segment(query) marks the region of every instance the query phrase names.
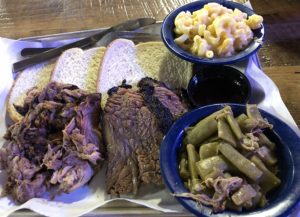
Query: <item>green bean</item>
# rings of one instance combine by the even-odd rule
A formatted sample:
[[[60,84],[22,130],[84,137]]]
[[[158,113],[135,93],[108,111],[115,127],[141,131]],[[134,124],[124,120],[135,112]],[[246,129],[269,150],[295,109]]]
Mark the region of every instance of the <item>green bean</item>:
[[[267,200],[265,195],[262,195],[261,197],[258,205],[261,207],[267,206],[266,205],[268,202],[268,200]]]
[[[195,169],[195,164],[198,160],[197,151],[196,153],[194,145],[190,144],[189,144],[186,146],[188,158],[188,166],[190,174],[192,179],[194,178],[198,178],[197,173]]]
[[[228,172],[224,173],[224,178],[231,178],[233,176],[229,173]]]
[[[239,124],[245,120],[249,118],[248,117],[246,114],[243,113],[241,114],[237,117],[236,116],[236,120],[238,123]]]
[[[275,176],[264,164],[258,157],[254,155],[254,156],[251,157],[251,161],[263,172],[263,174],[260,180],[260,182],[259,184],[263,193],[266,193],[278,186],[281,182],[280,179]]]
[[[275,175],[277,175],[279,171],[279,170],[277,165],[273,165],[275,166],[271,166],[267,168],[271,171],[269,172],[271,172]]]
[[[242,206],[237,206],[231,201],[233,200],[227,200],[226,204],[226,208],[228,208],[228,209],[240,212],[242,211]]]
[[[250,132],[257,127],[257,121],[254,120],[250,118],[248,118],[248,116],[244,114],[242,114],[236,118],[236,120],[238,123],[243,133],[248,132]]]
[[[190,189],[190,186],[187,180],[185,183],[184,181],[184,186],[188,189]]]
[[[191,191],[191,179],[188,179],[186,187]]]
[[[190,191],[193,193],[199,193],[203,191],[206,187],[205,186],[200,179],[192,179],[191,182],[191,187]]]
[[[253,198],[249,200],[245,202],[244,202],[242,206],[246,209],[250,209],[253,208],[253,201],[252,203]]]
[[[256,105],[247,105],[246,114],[244,113],[235,118],[233,113],[231,107],[227,106],[203,119],[193,126],[186,128],[183,143],[185,152],[181,154],[179,164],[179,173],[185,185],[190,191],[193,197],[202,195],[229,209],[241,211],[259,206],[264,206],[267,202],[265,195],[279,185],[281,181],[275,174],[273,170],[276,166],[278,160],[274,154],[275,144],[268,139],[261,129],[272,126],[261,115]],[[224,194],[223,189],[227,190],[227,180],[222,179],[232,178],[232,176],[236,176],[243,180],[242,184],[239,187],[232,190],[230,194]]]
[[[209,143],[201,145],[199,151],[200,158],[201,160],[214,156],[218,154],[218,148],[219,142],[211,142],[213,143]]]
[[[196,167],[197,171],[203,181],[205,178],[208,174],[212,172],[214,168],[222,171],[226,171],[232,168],[225,160],[223,157],[218,155],[219,156],[215,156],[202,160],[201,160],[198,162],[196,162]]]
[[[222,176],[224,176],[223,171],[222,172],[219,168],[215,168],[215,166],[212,171],[208,174],[206,175],[204,180],[207,180],[209,178],[215,179],[220,176],[224,177]]]
[[[232,111],[230,107],[225,107],[226,111],[225,109],[226,115],[226,119],[234,134],[238,140],[242,140],[243,136],[244,136],[240,128],[238,123],[234,117]]]
[[[255,208],[258,204],[262,196],[262,193],[261,192],[257,192],[256,196],[253,198],[252,199],[252,203]]]
[[[215,134],[203,141],[202,144],[210,143],[215,142],[219,142],[220,140],[219,136],[218,138],[218,133],[215,133]]]
[[[225,142],[221,142],[219,145],[219,150],[225,157],[228,160],[241,172],[254,181],[257,181],[262,175],[263,174],[261,170],[256,167],[255,164],[250,161],[241,154],[234,148],[229,144]]]
[[[266,147],[267,146],[264,146],[260,147],[260,148],[256,150],[256,152],[259,157],[266,165],[271,166],[276,164],[277,163],[277,159],[273,152],[269,151],[271,150]]]
[[[235,205],[239,206],[244,204],[246,202],[251,202],[251,207],[252,205],[252,198],[254,198],[255,197],[257,193],[255,189],[252,186],[248,184],[243,184],[241,188],[232,195],[231,198]]]
[[[184,180],[186,180],[190,178],[190,174],[187,168],[188,166],[188,162],[186,158],[185,157],[181,157],[180,163],[179,166],[179,171],[180,177]]]
[[[262,145],[266,145],[269,149],[273,151],[275,148],[275,143],[271,142],[268,138],[264,133],[261,133],[256,136],[259,138],[258,144],[259,143],[262,147]]]
[[[237,143],[235,138],[230,127],[229,126],[225,121],[223,118],[219,118],[221,119],[218,119],[218,137],[226,141],[235,147],[237,146]]]
[[[195,145],[189,144],[186,146],[188,158],[188,166],[190,174],[191,180],[191,192],[197,192],[201,191],[202,187],[201,186],[201,182],[198,177],[198,174],[196,170],[196,166],[195,164],[199,159],[198,153],[196,151],[194,146]]]
[[[223,109],[212,114],[198,122],[195,126],[186,131],[186,135],[183,141],[184,144],[200,144],[205,140],[217,132],[217,124],[216,117],[223,112]]]

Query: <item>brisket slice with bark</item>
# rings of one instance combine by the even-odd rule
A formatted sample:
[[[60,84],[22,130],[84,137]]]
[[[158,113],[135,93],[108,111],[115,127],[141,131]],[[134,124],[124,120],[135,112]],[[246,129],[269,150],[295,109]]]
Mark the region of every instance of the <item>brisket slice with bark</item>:
[[[137,193],[140,183],[152,183],[156,185],[162,185],[162,182],[159,163],[159,155],[160,145],[164,135],[175,119],[187,111],[180,101],[179,97],[166,87],[164,84],[149,78],[144,78],[139,82],[137,90],[124,85],[118,88],[113,88],[107,101],[104,111],[104,117],[103,121],[104,127],[104,136],[107,146],[108,164],[106,182],[107,192],[114,195],[129,193]]]

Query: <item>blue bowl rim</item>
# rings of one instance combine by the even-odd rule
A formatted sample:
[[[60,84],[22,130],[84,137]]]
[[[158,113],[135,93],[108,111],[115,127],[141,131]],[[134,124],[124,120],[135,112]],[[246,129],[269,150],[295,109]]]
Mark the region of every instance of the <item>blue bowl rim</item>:
[[[174,27],[174,20],[178,13],[182,11],[186,11],[190,8],[196,7],[199,5],[198,9],[202,8],[204,4],[215,2],[225,6],[229,8],[237,8],[244,12],[249,16],[257,13],[249,8],[239,3],[223,0],[201,0],[186,4],[174,10],[166,16],[162,24],[161,31],[161,37],[163,41],[167,48],[177,56],[187,61],[195,63],[210,64],[229,64],[246,59],[247,58],[254,53],[259,49],[260,49],[263,43],[265,34],[264,26],[263,23],[260,29],[254,31],[256,32],[260,31],[261,37],[256,37],[257,34],[254,34],[254,40],[249,44],[247,48],[240,52],[232,56],[226,57],[219,57],[210,59],[206,58],[198,57],[186,51],[181,48],[174,42],[173,33],[173,29],[168,28],[169,24]]]
[[[248,78],[245,73],[244,73],[240,70],[232,66],[228,65],[218,65],[215,67],[220,67],[230,69],[237,74],[238,74],[243,77],[244,82],[245,80],[247,91],[248,91],[246,96],[243,100],[242,104],[248,103],[251,97],[252,91],[252,86],[250,81]],[[192,104],[197,107],[202,106],[197,104],[194,100],[191,93],[191,87],[192,83],[196,76],[198,76],[199,72],[197,70],[194,75],[193,75],[188,83],[187,92],[189,98]],[[214,67],[216,66],[211,66]],[[209,67],[211,67],[210,65]]]
[[[271,204],[265,208],[248,212],[247,214],[228,211],[213,215],[218,217],[233,216],[231,217],[240,216],[286,216],[292,213],[296,209],[300,199],[300,138],[293,129],[280,119],[266,111],[261,109],[259,109],[262,114],[262,116],[268,119],[272,119],[271,123],[275,126],[279,125],[278,129],[273,129],[280,138],[283,144],[288,146],[292,158],[293,167],[291,170],[292,177],[290,181],[290,185],[291,187],[284,197],[279,201],[280,205],[276,204]],[[227,105],[245,110],[245,104],[223,103],[221,104],[213,104],[195,109],[185,114],[174,123],[164,138],[160,150],[160,165],[162,177],[165,184],[171,193],[174,193],[174,189],[179,185],[183,186],[183,183],[171,183],[169,179],[181,180],[179,176],[171,172],[172,164],[178,166],[177,162],[170,162],[165,160],[165,158],[169,158],[172,154],[171,148],[177,140],[184,132],[184,128],[192,124],[205,117],[213,112],[218,110]],[[189,199],[176,197],[177,201],[188,210],[198,216],[206,216],[201,211],[201,205],[198,209],[191,205],[191,203],[197,203],[194,201]],[[187,192],[186,188],[182,187],[178,193]],[[202,206],[206,210],[211,208],[206,206]]]

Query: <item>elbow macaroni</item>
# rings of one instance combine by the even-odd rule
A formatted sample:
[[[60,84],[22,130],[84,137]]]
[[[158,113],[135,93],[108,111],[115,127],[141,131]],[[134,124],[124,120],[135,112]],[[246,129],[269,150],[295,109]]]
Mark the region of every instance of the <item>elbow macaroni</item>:
[[[247,17],[247,15],[238,9],[229,9],[217,3],[207,3],[203,8],[192,13],[188,11],[184,12],[185,11],[180,12],[175,19],[175,29],[174,29],[176,36],[174,42],[184,49],[189,51],[195,55],[202,57],[211,58],[215,56],[221,57],[234,55],[237,52],[246,48],[253,38],[253,34],[252,30],[257,29],[261,26],[263,19],[260,15],[254,15]]]

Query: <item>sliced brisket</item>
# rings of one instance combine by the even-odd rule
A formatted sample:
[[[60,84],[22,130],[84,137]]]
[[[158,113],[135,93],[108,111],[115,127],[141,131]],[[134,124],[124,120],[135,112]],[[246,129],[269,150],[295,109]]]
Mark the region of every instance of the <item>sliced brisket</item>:
[[[147,78],[141,80],[138,90],[123,87],[115,88],[111,91],[104,110],[104,135],[107,145],[108,163],[106,183],[108,193],[116,195],[128,193],[137,193],[140,183],[152,183],[158,185],[162,185],[159,162],[159,154],[160,144],[166,131],[171,125],[175,118],[187,111],[181,103],[178,97],[170,90],[166,88],[163,84]]]

